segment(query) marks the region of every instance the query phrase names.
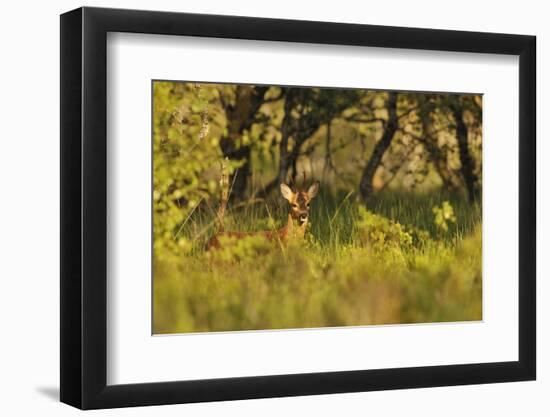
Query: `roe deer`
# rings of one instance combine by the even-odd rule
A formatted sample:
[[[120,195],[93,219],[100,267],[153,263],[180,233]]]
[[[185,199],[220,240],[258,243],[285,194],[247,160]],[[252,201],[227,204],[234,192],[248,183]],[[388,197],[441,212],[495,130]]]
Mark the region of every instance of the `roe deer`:
[[[279,186],[283,197],[288,201],[290,208],[286,225],[279,229],[268,231],[250,232],[224,231],[223,220],[229,195],[227,188],[228,183],[227,176],[222,165],[222,176],[220,182],[222,187],[220,204],[217,216],[217,231],[210,239],[207,244],[207,250],[212,249],[219,249],[221,246],[220,237],[227,237],[241,239],[250,236],[262,235],[272,241],[279,241],[283,243],[287,242],[291,238],[303,238],[305,234],[309,219],[310,203],[313,198],[318,194],[319,186],[319,181],[316,181],[306,189],[292,188],[284,183]]]

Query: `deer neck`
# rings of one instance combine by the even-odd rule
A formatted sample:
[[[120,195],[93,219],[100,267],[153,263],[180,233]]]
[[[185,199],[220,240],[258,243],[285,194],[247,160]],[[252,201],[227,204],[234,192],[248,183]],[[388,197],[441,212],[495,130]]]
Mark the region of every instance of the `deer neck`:
[[[292,218],[291,214],[288,215],[287,223],[285,227],[286,235],[289,237],[295,237],[302,238],[305,236],[305,232],[307,228],[308,221],[301,223],[297,221]]]

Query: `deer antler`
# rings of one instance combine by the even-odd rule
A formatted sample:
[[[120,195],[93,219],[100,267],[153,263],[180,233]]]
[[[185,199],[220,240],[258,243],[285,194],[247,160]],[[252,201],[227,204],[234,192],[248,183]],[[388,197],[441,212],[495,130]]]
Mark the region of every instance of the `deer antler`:
[[[290,186],[293,191],[296,191],[297,185],[295,180],[292,175],[287,175],[288,180],[287,184]]]

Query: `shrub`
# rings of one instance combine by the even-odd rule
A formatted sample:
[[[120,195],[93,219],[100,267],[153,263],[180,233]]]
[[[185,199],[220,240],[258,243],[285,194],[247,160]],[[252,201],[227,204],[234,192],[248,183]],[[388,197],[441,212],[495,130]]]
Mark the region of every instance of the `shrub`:
[[[432,210],[435,216],[434,221],[435,224],[438,229],[443,232],[447,232],[449,228],[449,223],[456,223],[456,217],[452,205],[447,201],[443,201],[440,207],[434,206]]]
[[[166,333],[346,326],[383,324],[478,320],[482,319],[481,300],[481,223],[465,236],[451,239],[441,236],[430,237],[426,231],[408,226],[377,213],[370,212],[354,203],[335,216],[335,211],[313,213],[311,232],[306,240],[282,246],[268,241],[260,234],[240,239],[225,238],[220,250],[209,252],[199,250],[183,253],[178,257],[154,259],[154,303],[153,324],[155,333]],[[271,217],[258,208],[244,216],[238,212],[230,214],[228,224],[237,219],[236,230],[261,230]],[[457,227],[463,227],[460,220],[472,221],[470,216],[457,217]],[[423,205],[428,212],[418,214],[432,217],[431,205]],[[273,217],[280,220],[285,214],[276,212]],[[413,211],[411,206],[401,205],[404,209]],[[330,226],[318,223],[331,221]],[[338,207],[329,203],[324,207]]]

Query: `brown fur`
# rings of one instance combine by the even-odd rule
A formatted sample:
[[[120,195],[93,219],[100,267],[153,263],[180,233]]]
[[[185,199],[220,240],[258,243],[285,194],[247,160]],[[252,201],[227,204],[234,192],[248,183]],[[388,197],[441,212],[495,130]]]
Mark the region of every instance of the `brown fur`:
[[[249,232],[227,231],[223,231],[223,217],[218,216],[218,221],[219,225],[218,232],[211,237],[206,246],[207,250],[214,249],[218,249],[221,247],[220,238],[225,236],[231,238],[242,239],[249,236],[255,236],[262,235],[267,239],[271,241],[277,241],[284,244],[291,238],[303,238],[308,225],[310,205],[311,200],[317,195],[319,187],[319,182],[315,182],[306,191],[293,189],[284,183],[280,186],[283,197],[290,203],[290,209],[286,225],[280,229],[269,231]],[[222,200],[220,204],[225,208],[227,201],[227,193],[222,190]]]

